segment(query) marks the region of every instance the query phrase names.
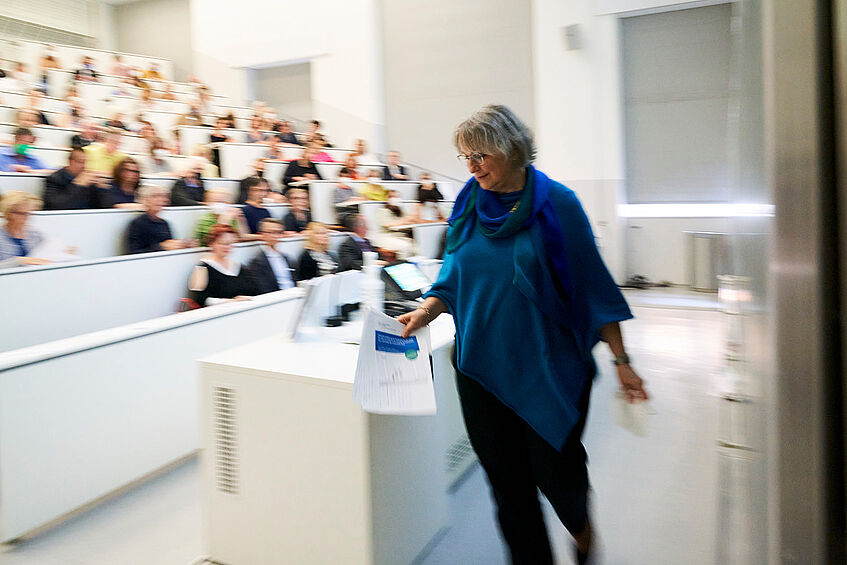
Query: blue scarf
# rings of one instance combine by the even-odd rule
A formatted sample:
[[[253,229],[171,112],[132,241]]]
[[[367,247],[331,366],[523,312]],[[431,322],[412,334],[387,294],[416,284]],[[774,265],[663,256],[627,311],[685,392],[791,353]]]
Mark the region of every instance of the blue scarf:
[[[505,210],[496,193],[481,188],[475,178],[470,179],[457,196],[452,213],[448,221],[451,227],[448,231],[446,253],[452,253],[469,239],[479,217],[484,236],[497,238],[510,237],[522,229],[530,228],[540,230],[545,252],[553,268],[553,274],[562,300],[571,306],[571,312],[575,314],[572,278],[568,263],[568,255],[561,226],[550,196],[553,180],[530,165],[527,169],[526,184],[519,201],[511,210]],[[584,329],[584,320],[572,319],[565,323],[575,329]]]

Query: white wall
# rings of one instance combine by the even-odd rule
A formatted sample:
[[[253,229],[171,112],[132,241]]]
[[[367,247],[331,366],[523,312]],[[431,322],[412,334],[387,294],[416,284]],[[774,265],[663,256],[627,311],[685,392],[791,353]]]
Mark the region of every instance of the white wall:
[[[141,0],[118,5],[114,8],[118,51],[168,58],[173,62],[174,78],[179,81],[185,81],[193,72],[194,60],[191,37],[191,0]]]
[[[279,65],[257,69],[251,72],[255,82],[255,92],[258,99],[263,101],[283,115],[306,119],[313,115],[311,84],[312,82],[310,62],[297,64]]]
[[[461,2],[438,0],[423,2],[412,0],[383,1],[381,9],[384,46],[387,139],[390,146],[401,151],[408,161],[463,180],[469,177],[467,170],[455,159],[456,151],[452,144],[452,133],[457,124],[485,104],[498,103],[509,105],[530,127],[535,123],[533,90],[531,1],[527,0],[465,0]]]
[[[533,0],[533,50],[535,85],[535,131],[539,149],[538,166],[552,177],[563,182],[576,191],[591,220],[596,234],[602,237],[603,256],[617,281],[624,279],[623,226],[616,216],[616,205],[623,202],[623,140],[618,43],[619,28],[616,16],[596,16],[592,0],[561,2],[557,0]],[[562,29],[571,25],[579,26],[582,48],[567,51]]]
[[[356,136],[368,139],[373,150],[379,151],[383,144],[384,117],[382,85],[381,37],[377,24],[376,0],[329,0],[321,2],[299,2],[291,0],[244,0],[235,10],[229,0],[191,0],[192,38],[195,54],[195,71],[218,92],[240,99],[246,98],[245,69],[279,63],[311,60],[313,116],[301,116],[307,119],[313,117],[326,123],[326,130],[331,142],[338,146],[348,146]]]
[[[0,15],[18,20],[78,34],[96,37],[99,31],[96,25],[99,15],[99,2],[86,0],[3,0],[0,4]]]

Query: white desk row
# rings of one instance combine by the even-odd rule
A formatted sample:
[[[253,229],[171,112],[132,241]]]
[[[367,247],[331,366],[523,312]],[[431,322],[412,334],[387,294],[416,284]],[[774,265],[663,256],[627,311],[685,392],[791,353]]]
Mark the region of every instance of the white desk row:
[[[127,253],[127,236],[129,224],[142,212],[122,209],[95,209],[91,210],[41,211],[33,214],[30,221],[33,228],[38,230],[49,240],[75,246],[78,257],[84,260],[119,256]],[[162,210],[161,217],[168,221],[173,237],[177,239],[189,239],[194,237],[197,221],[211,210],[205,206],[193,206],[189,207],[169,207]],[[273,217],[279,219],[288,214],[288,204],[268,204],[267,208]]]
[[[32,194],[40,198],[43,196],[46,174],[41,174],[0,172],[0,195],[8,191],[19,190]],[[238,195],[240,182],[238,179],[211,178],[204,178],[204,183],[206,190],[215,189],[224,189],[234,198]],[[178,177],[172,176],[148,176],[142,178],[142,184],[152,184],[171,188]]]
[[[77,129],[53,126],[37,126],[29,128],[36,137],[36,145],[49,147],[66,148],[71,146],[72,137],[80,132]],[[147,153],[149,146],[146,140],[134,133],[124,132],[121,136],[119,149],[126,152],[139,153]],[[19,126],[12,122],[0,123],[0,139],[12,143],[14,132]]]
[[[251,174],[255,160],[267,157],[267,145],[258,143],[247,143],[225,142],[216,145],[220,153],[221,175],[233,178],[243,177]],[[352,151],[351,149],[328,148],[323,150],[337,163],[342,165]],[[303,147],[287,146],[279,146],[283,154],[283,160],[290,160],[299,158],[302,153]],[[382,167],[382,163],[359,164],[364,167]],[[205,143],[210,142],[207,134]]]
[[[226,304],[114,328],[122,322],[115,317],[110,329],[0,354],[0,541],[11,541],[33,530],[58,521],[76,511],[195,453],[200,447],[197,359],[289,329],[303,292],[291,289],[259,296],[250,301]],[[88,278],[72,301],[85,304],[71,307],[78,313],[76,323],[82,323],[97,310],[107,311],[135,300],[134,293],[146,285],[157,285],[156,279],[108,278]],[[38,325],[48,330],[48,323],[33,313],[2,325],[22,327]],[[25,295],[4,293],[3,300],[29,298],[35,303],[45,299],[31,290]],[[102,300],[100,294],[107,289],[123,290],[117,300]],[[65,279],[55,279],[53,288],[42,289],[47,295],[61,288]]]
[[[89,82],[75,81],[73,71],[61,69],[52,69],[47,71],[48,79],[48,95],[60,97],[65,95],[68,85],[75,83],[79,88],[79,85],[106,86],[112,89],[123,82],[123,77],[99,73],[99,82]],[[169,81],[173,92],[179,100],[189,101],[197,98],[197,85],[173,81]],[[165,92],[165,86],[162,81],[148,81],[151,85],[152,91]],[[210,94],[210,98],[216,102],[225,104],[230,102],[229,98],[222,95]],[[140,95],[141,88],[125,86],[131,91]]]
[[[104,258],[13,269],[0,270],[0,284],[3,288],[2,303],[4,324],[0,324],[0,351],[7,351],[167,315],[175,311],[179,298],[188,296],[187,284],[191,271],[208,248],[188,249]],[[304,237],[293,237],[280,242],[279,249],[296,262],[302,252]],[[258,242],[236,243],[233,258],[245,264],[258,250]],[[330,237],[330,248],[335,250],[348,235],[334,232]]]

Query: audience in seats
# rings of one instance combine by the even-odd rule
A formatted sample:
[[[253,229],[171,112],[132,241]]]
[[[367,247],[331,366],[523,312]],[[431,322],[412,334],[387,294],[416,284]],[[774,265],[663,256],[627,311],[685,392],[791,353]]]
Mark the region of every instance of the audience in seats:
[[[356,202],[366,200],[356,194],[351,185],[349,184],[353,179],[350,169],[345,166],[339,171],[334,194],[334,201],[337,206],[342,204]]]
[[[266,218],[259,223],[258,230],[262,244],[259,250],[250,261],[246,268],[254,295],[258,295],[285,289],[295,286],[294,273],[292,266],[292,261],[277,249],[277,245],[283,234],[284,228],[279,220]]]
[[[27,105],[25,109],[35,114],[39,125],[53,125],[43,111],[44,105],[44,96],[43,92],[37,89],[32,89],[27,96]]]
[[[48,78],[48,71],[51,69],[60,69],[62,68],[55,54],[55,49],[52,45],[48,45],[46,50],[40,59],[39,63],[40,69],[40,74],[39,78],[40,84],[39,86],[42,91],[46,93]]]
[[[246,272],[237,261],[231,257],[232,246],[237,240],[237,235],[233,229],[226,225],[215,225],[209,230],[207,244],[211,248],[210,252],[201,259],[201,263],[193,269],[189,282],[189,289],[192,294],[191,298],[201,306],[207,306],[231,301],[248,300],[252,294],[251,284]]]
[[[205,187],[201,176],[204,165],[203,161],[199,159],[192,159],[190,166],[174,184],[171,191],[171,206],[196,206],[203,205],[206,199],[205,192]]]
[[[20,127],[27,128],[33,130],[41,125],[37,112],[27,109],[22,109],[17,112],[16,119],[17,125]],[[35,131],[33,131],[33,135],[35,136]]]
[[[163,100],[176,101],[177,99],[173,91],[171,83],[165,82],[165,91],[158,92],[158,97]]]
[[[239,187],[239,195],[237,201],[238,205],[245,203],[248,197],[248,183],[250,179],[255,177],[264,178],[265,163],[265,159],[259,158],[253,162],[253,173],[250,175],[240,180]]]
[[[0,200],[0,208],[4,221],[0,234],[0,268],[10,268],[29,265],[40,265],[50,263],[45,259],[33,256],[45,239],[42,234],[28,225],[28,221],[31,213],[40,207],[41,202],[37,197],[22,191],[9,191]]]
[[[192,101],[189,105],[189,109],[187,113],[182,116],[178,121],[178,125],[185,126],[201,126],[205,125],[200,110],[200,106],[196,101]]]
[[[374,168],[369,171],[368,183],[364,187],[361,192],[362,197],[368,200],[381,201],[387,200],[388,194],[387,190],[382,186],[381,182],[383,179],[382,172],[378,169]]]
[[[110,68],[110,75],[126,78],[130,77],[130,67],[122,61],[121,55],[115,54],[113,58],[113,62]]]
[[[440,221],[445,221],[445,217],[439,207],[439,202],[443,200],[443,196],[434,181],[431,180],[431,175],[424,171],[420,176],[420,185],[417,192],[417,201],[410,219],[416,223]]]
[[[208,245],[209,234],[213,227],[219,224],[228,226],[242,239],[248,239],[249,234],[243,212],[240,207],[231,205],[228,193],[223,188],[206,191],[206,205],[210,208],[209,212],[199,217],[195,226],[194,234],[200,245]]]
[[[297,139],[296,135],[292,131],[290,123],[286,121],[280,121],[278,127],[278,131],[277,136],[280,141],[284,144],[295,145],[301,145],[300,141]]]
[[[81,131],[73,136],[71,138],[70,144],[72,148],[83,148],[89,146],[97,141],[97,131],[94,122],[90,120],[83,120],[80,125]]]
[[[149,80],[163,80],[164,78],[159,71],[159,66],[155,63],[151,63],[148,69],[143,72],[142,78]]]
[[[227,127],[227,119],[224,117],[219,117],[215,120],[215,124],[210,136],[210,141],[212,153],[212,163],[220,169],[220,151],[217,144],[231,141],[231,140],[226,131]]]
[[[355,180],[362,180],[363,178],[359,171],[359,163],[356,157],[352,153],[347,156],[344,165],[348,170],[350,175],[350,179]]]
[[[141,178],[139,164],[132,157],[125,157],[115,167],[112,173],[112,182],[107,190],[101,191],[100,198],[101,208],[141,209],[141,205],[136,201]]]
[[[167,188],[155,185],[143,185],[140,190],[139,198],[144,208],[144,213],[133,220],[129,225],[127,241],[127,251],[131,254],[173,250],[196,246],[197,241],[174,239],[168,222],[160,217],[161,210],[168,204],[169,196]]]
[[[246,143],[262,143],[265,139],[265,134],[261,131],[264,125],[264,122],[262,118],[258,116],[254,116],[251,120],[250,124],[250,128],[247,133],[246,138]]]
[[[341,244],[338,251],[339,261],[339,271],[354,270],[360,270],[363,265],[363,252],[378,252],[378,250],[367,238],[368,230],[367,223],[365,219],[362,215],[354,213],[346,216],[344,226],[349,232],[348,236]]]
[[[314,140],[308,144],[312,151],[312,155],[311,160],[316,163],[321,162],[325,163],[334,161],[332,157],[327,152],[323,151],[325,144],[323,137],[319,135],[315,136]]]
[[[267,137],[265,142],[267,146],[266,158],[269,160],[273,160],[278,161],[283,160],[284,154],[278,138],[276,135]]]
[[[355,158],[358,163],[376,163],[380,162],[380,159],[374,155],[368,152],[368,149],[365,140],[361,139],[357,139],[355,143],[354,150],[350,155]]]
[[[35,141],[35,137],[30,129],[24,127],[20,127],[15,130],[12,147],[0,149],[0,172],[9,172],[32,173],[44,172],[49,169],[39,158],[31,154],[30,150]]]
[[[149,142],[149,153],[146,165],[147,173],[151,175],[162,175],[171,173],[171,168],[166,158],[169,154],[162,139],[158,137],[153,137]]]
[[[68,165],[54,172],[45,179],[45,187],[43,195],[44,210],[66,210],[99,208],[98,189],[97,185],[98,179],[96,175],[86,169],[86,153],[80,148],[74,148],[69,152]]]
[[[408,180],[408,177],[406,173],[406,168],[400,164],[400,154],[396,151],[389,151],[386,156],[388,163],[383,169],[383,180]]]
[[[201,176],[205,178],[215,178],[219,177],[219,168],[212,163],[212,155],[211,148],[209,145],[199,144],[194,147],[190,155],[201,164]]]
[[[288,199],[290,206],[289,213],[285,215],[283,220],[286,232],[286,235],[296,235],[303,231],[309,226],[312,221],[310,209],[310,198],[307,191],[299,188],[289,190]]]
[[[320,132],[321,124],[318,120],[311,120],[308,125],[308,129],[302,142],[305,144],[312,142],[317,136],[321,136],[325,143],[325,147],[334,147],[326,140],[326,136]]]
[[[416,248],[414,240],[406,231],[398,231],[391,229],[411,223],[409,219],[405,218],[398,204],[397,192],[392,190],[388,193],[388,198],[386,204],[377,210],[376,222],[378,230],[373,239],[374,243],[382,249],[392,251],[400,260],[416,255]]]
[[[312,160],[313,152],[311,146],[305,146],[300,157],[300,158],[289,163],[283,176],[282,183],[284,185],[283,194],[287,196],[287,192],[292,188],[294,183],[306,182],[313,180],[319,180],[323,178]]]
[[[103,142],[94,143],[84,147],[88,160],[87,165],[87,169],[109,175],[118,163],[127,157],[124,153],[118,150],[121,139],[121,134],[119,130],[109,129],[104,132],[102,136]]]
[[[247,224],[248,229],[251,234],[255,234],[259,232],[259,226],[261,221],[271,217],[270,213],[264,205],[264,201],[270,190],[269,184],[267,180],[256,176],[247,178],[245,183],[247,188],[248,196],[242,209],[243,214]]]
[[[304,233],[306,238],[304,249],[299,258],[296,273],[296,280],[304,280],[335,273],[339,271],[339,261],[335,254],[328,250],[329,242],[329,230],[325,225],[319,222],[311,222]]]
[[[112,128],[117,130],[130,131],[130,129],[124,121],[122,112],[118,111],[114,111],[110,119],[103,123],[105,127]]]
[[[76,80],[87,82],[99,82],[99,77],[94,67],[93,59],[88,56],[84,56],[81,61],[81,66],[73,72]]]

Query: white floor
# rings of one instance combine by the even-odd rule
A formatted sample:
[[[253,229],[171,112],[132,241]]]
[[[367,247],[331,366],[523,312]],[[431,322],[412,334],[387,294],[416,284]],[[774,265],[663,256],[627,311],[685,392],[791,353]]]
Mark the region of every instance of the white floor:
[[[637,318],[624,326],[628,348],[653,397],[648,435],[640,439],[615,425],[611,407],[615,384],[608,354],[598,346],[598,362],[602,371],[594,390],[585,439],[594,491],[594,521],[601,541],[600,563],[611,565],[712,565],[715,561],[718,489],[716,437],[717,429],[717,399],[709,393],[721,367],[721,319],[712,308],[714,296],[687,296],[680,300],[678,292],[647,294],[643,291],[628,292]],[[0,565],[188,565],[200,561],[203,554],[198,462],[192,460],[171,471],[46,532],[12,546],[0,546]],[[484,475],[477,466],[451,497],[453,525],[417,565],[495,565],[507,562],[497,531]],[[549,511],[550,534],[561,565],[571,563],[571,545],[566,533]],[[677,309],[660,308],[667,303]]]

